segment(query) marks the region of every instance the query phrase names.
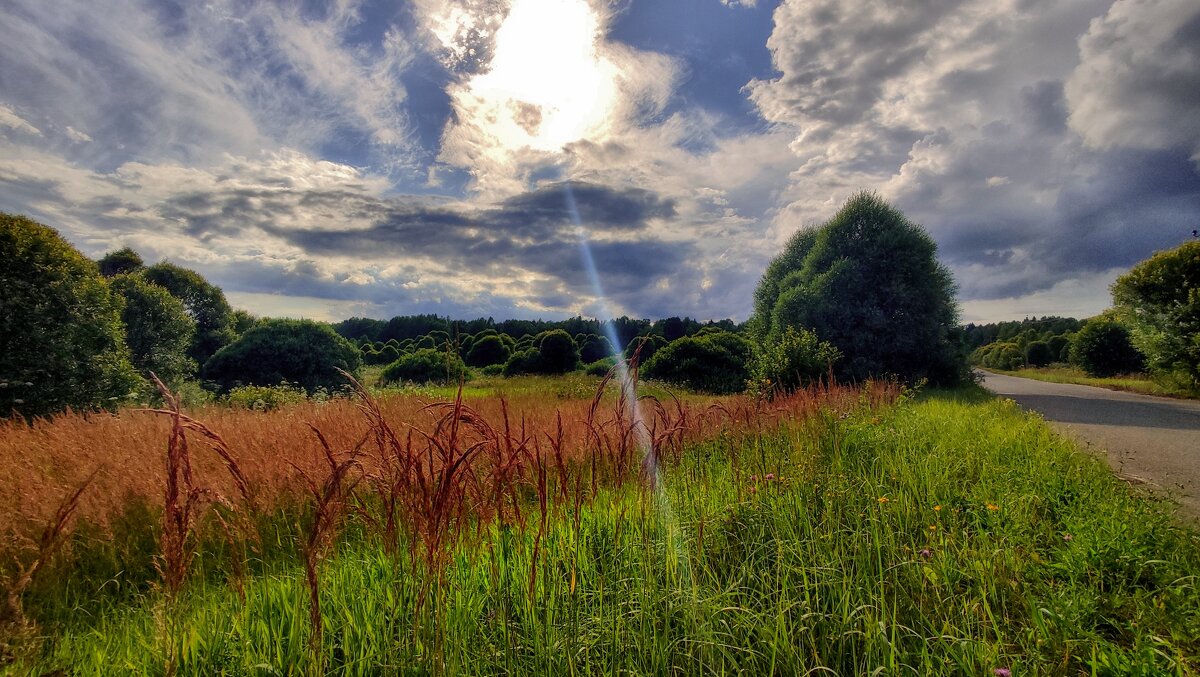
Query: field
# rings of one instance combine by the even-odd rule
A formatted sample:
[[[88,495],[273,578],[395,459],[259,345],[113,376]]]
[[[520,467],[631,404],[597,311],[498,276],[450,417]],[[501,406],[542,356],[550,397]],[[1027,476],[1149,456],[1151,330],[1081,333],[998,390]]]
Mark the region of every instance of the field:
[[[741,396],[642,399],[639,424],[617,384],[573,377],[490,382],[465,390],[413,390],[257,412],[220,407],[88,417],[69,415],[30,427],[10,422],[0,433],[2,531],[12,560],[4,658],[13,673],[131,674],[726,674],[1194,674],[1200,667],[1200,535],[1173,524],[1168,506],[1136,493],[1033,417],[976,389],[912,393],[886,383],[812,389],[766,403]],[[76,504],[62,502],[98,468]],[[75,508],[73,518],[55,519],[62,505]]]

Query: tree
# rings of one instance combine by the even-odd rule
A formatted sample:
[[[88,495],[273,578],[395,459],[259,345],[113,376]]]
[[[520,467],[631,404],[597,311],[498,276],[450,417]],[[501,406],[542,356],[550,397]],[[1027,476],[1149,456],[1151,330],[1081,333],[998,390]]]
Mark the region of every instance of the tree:
[[[25,217],[0,213],[0,342],[0,416],[16,411],[26,417],[45,415],[70,407],[76,409],[113,408],[141,384],[130,361],[121,319],[122,302],[102,278],[96,265],[76,250],[54,230]]]
[[[506,363],[511,353],[509,347],[502,341],[498,335],[493,334],[482,337],[475,341],[467,354],[466,363],[474,367],[484,367],[489,365]]]
[[[563,330],[558,329],[545,332],[539,335],[536,340],[540,357],[538,367],[539,373],[552,374],[559,374],[572,371],[578,368],[580,360],[579,353],[574,342],[569,334]]]
[[[1024,355],[1025,363],[1030,366],[1035,367],[1043,367],[1048,365],[1056,360],[1057,356],[1046,341],[1036,340],[1028,343],[1025,348]]]
[[[139,273],[118,275],[110,280],[111,288],[124,299],[124,308],[121,315],[133,365],[145,376],[152,372],[166,382],[171,383],[195,374],[197,364],[186,355],[195,333],[195,323],[188,315],[182,303],[165,289],[146,281]]]
[[[669,343],[685,336],[685,329],[683,320],[678,317],[671,317],[663,320],[661,329],[663,338]]]
[[[1200,390],[1200,241],[1190,241],[1172,250],[1160,252],[1140,263],[1116,281],[1112,288],[1115,309],[1130,327],[1133,343],[1145,355],[1148,366],[1155,375],[1190,390]]]
[[[940,383],[956,382],[968,375],[962,342],[955,339],[957,312],[951,275],[936,259],[936,245],[924,230],[874,194],[863,192],[851,197],[837,214],[820,228],[799,231],[768,267],[755,293],[755,305],[750,327],[755,340],[764,347],[779,342],[788,327],[813,330],[823,340],[828,341],[844,355],[835,368],[838,377],[856,380],[891,374],[911,382],[925,377]]]
[[[310,393],[320,388],[336,391],[347,384],[339,369],[356,374],[361,364],[359,350],[336,333],[329,325],[308,320],[263,319],[234,342],[220,349],[203,367],[202,378],[216,383],[223,392],[240,385],[276,385],[286,381],[301,387]]]
[[[669,344],[657,351],[641,372],[645,377],[683,386],[691,389],[720,394],[738,392],[745,389],[749,376],[748,365],[752,351],[752,344],[741,336],[725,332],[718,334],[709,334],[702,337],[684,337]]]
[[[100,272],[104,277],[109,278],[128,273],[141,269],[144,264],[143,260],[133,249],[126,247],[108,253],[97,262]]]
[[[613,355],[613,348],[610,343],[605,337],[594,334],[582,334],[575,339],[578,346],[581,361],[586,364],[589,364]]]
[[[423,383],[455,383],[468,378],[468,372],[461,358],[454,352],[426,348],[404,355],[387,366],[381,374],[380,380],[383,385],[406,382]]]
[[[236,338],[234,313],[221,290],[208,282],[196,272],[173,264],[162,262],[146,268],[143,273],[146,280],[164,288],[182,302],[189,315],[196,324],[196,332],[187,355],[202,365],[219,350]]]
[[[1096,377],[1106,377],[1118,374],[1140,372],[1144,366],[1144,357],[1133,347],[1128,330],[1109,316],[1101,315],[1086,322],[1083,326],[1073,337],[1070,352],[1071,362],[1084,370],[1088,375]]]

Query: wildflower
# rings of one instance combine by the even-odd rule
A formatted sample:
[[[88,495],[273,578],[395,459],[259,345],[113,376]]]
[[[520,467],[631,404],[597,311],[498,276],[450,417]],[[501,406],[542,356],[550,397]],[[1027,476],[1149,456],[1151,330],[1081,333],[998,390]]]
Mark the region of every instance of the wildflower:
[[[1063,541],[1068,542],[1072,542],[1073,538],[1071,534],[1067,533],[1062,536]]]
[[[772,473],[767,473],[764,478],[765,480],[770,481],[774,480],[775,478],[774,474]]]
[[[996,668],[991,672],[997,677],[1011,677],[1012,673],[1010,669],[1006,668]]]
[[[940,505],[935,505],[932,509],[936,512],[940,512],[942,510],[942,506]]]
[[[881,504],[888,503],[889,501],[890,500],[886,497],[881,497],[877,499],[877,502]]]
[[[751,495],[756,494],[757,490],[758,489],[754,486],[749,487],[749,492]]]
[[[1000,510],[998,506],[994,504],[988,503],[986,506],[987,510],[991,511],[995,511]]]
[[[758,481],[758,477],[755,473],[755,475],[751,475],[750,480],[752,482],[756,482]]]
[[[920,550],[919,554],[922,558],[927,559],[931,557],[931,551],[927,548]]]
[[[937,526],[935,525],[929,525],[928,529],[932,532],[937,530]]]

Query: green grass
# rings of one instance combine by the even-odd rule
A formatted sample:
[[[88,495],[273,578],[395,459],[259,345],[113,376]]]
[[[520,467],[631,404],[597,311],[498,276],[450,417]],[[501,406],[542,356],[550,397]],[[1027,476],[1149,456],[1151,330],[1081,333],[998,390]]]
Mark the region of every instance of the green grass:
[[[160,674],[169,654],[183,674],[910,674],[988,675],[1001,666],[1017,674],[1194,674],[1200,667],[1200,535],[1173,524],[1167,504],[1132,493],[1101,465],[1012,404],[969,390],[931,393],[883,411],[819,419],[739,442],[723,438],[689,449],[680,465],[665,472],[659,494],[633,488],[601,494],[576,516],[569,505],[552,509],[536,563],[532,560],[539,516],[530,514],[526,526],[489,527],[463,543],[444,572],[432,574],[404,554],[392,559],[354,528],[321,570],[325,634],[319,654],[308,652],[307,605],[302,573],[293,562],[277,561],[248,582],[245,604],[229,587],[203,574],[171,611],[154,593],[52,626],[35,670],[70,669],[76,674]]]
[[[1197,394],[1163,386],[1147,375],[1137,374],[1103,378],[1089,376],[1078,368],[1058,366],[1052,367],[1033,368],[1029,367],[1011,371],[992,369],[988,370],[1002,374],[1056,383],[1085,385],[1152,395],[1195,399],[1200,398]]]

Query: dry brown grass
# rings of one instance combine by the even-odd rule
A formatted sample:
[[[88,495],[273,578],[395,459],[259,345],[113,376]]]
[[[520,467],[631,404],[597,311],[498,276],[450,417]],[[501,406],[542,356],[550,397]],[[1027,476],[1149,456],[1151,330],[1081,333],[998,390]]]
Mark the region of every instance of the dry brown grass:
[[[356,457],[367,486],[384,504],[378,531],[392,548],[404,530],[408,544],[424,544],[427,556],[435,560],[454,531],[469,518],[478,525],[495,519],[525,523],[516,488],[533,488],[541,502],[582,499],[577,494],[645,475],[645,463],[676,457],[690,443],[727,431],[753,433],[786,419],[804,419],[820,408],[849,409],[861,399],[861,389],[833,386],[802,391],[767,402],[743,396],[684,401],[641,400],[645,428],[639,432],[616,387],[591,399],[555,400],[538,393],[433,403],[417,396],[399,395],[377,400],[369,397],[306,404],[265,412],[211,406],[185,412],[125,410],[117,414],[64,414],[49,420],[0,422],[0,531],[13,552],[35,541],[66,495],[85,481],[92,469],[101,468],[75,508],[78,518],[102,525],[134,497],[159,505],[171,480],[166,462],[184,427],[217,451],[188,458],[189,481],[215,496],[242,496],[245,505],[268,506],[282,495],[299,496],[308,477],[324,477],[329,473],[327,449],[358,449],[366,439],[366,449]],[[879,383],[865,392],[872,399],[891,399],[897,388]],[[639,434],[653,442],[650,455],[644,459],[638,443]]]

